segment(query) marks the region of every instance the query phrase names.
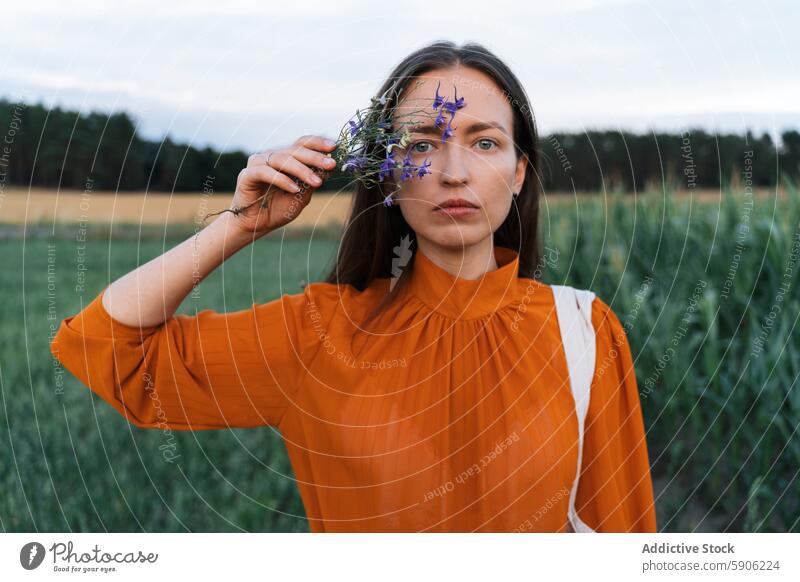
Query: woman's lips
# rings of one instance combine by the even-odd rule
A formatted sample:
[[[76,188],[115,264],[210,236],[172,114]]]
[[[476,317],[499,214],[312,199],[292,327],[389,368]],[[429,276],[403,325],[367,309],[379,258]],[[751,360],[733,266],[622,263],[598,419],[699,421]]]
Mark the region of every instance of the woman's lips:
[[[450,217],[457,218],[467,217],[478,213],[479,209],[475,207],[461,206],[450,206],[452,207],[438,208],[434,212]]]

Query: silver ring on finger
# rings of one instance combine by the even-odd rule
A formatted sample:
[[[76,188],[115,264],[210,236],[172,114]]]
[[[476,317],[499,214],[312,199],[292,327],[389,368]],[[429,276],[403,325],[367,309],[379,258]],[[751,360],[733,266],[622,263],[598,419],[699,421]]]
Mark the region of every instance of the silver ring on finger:
[[[271,167],[270,164],[270,159],[274,152],[270,152],[266,161],[266,165]]]

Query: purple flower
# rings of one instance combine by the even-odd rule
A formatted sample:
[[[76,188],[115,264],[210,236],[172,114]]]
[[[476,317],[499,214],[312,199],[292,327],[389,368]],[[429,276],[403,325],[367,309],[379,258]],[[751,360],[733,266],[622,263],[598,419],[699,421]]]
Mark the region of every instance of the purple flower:
[[[433,102],[433,109],[436,109],[442,105],[443,101],[443,97],[439,95],[438,91],[441,83],[439,80],[439,84],[437,84],[436,94],[435,99]]]
[[[453,88],[455,89],[456,101],[454,102],[445,102],[443,108],[452,115],[455,115],[456,110],[464,107],[465,106],[463,97],[459,98],[457,96],[457,89]]]
[[[390,174],[395,166],[395,162],[394,157],[395,153],[392,151],[387,155],[380,168],[379,175],[379,181],[383,181],[384,177]]]
[[[367,162],[367,159],[365,155],[358,156],[353,156],[349,157],[343,165],[342,168],[343,171],[350,171],[355,172],[361,170]]]
[[[403,169],[402,174],[400,180],[403,181],[413,176],[414,172],[416,168],[410,159],[410,151],[405,157],[403,161]]]
[[[400,189],[401,188],[397,187],[390,193],[384,197],[384,201],[383,202],[384,206],[388,207],[393,205],[394,201],[393,197],[395,193],[397,193]]]
[[[453,135],[453,131],[451,126],[452,116],[445,129],[445,130],[442,135],[442,143],[444,143],[446,139],[452,136]]]
[[[435,127],[440,127],[444,122],[444,117],[443,113],[444,109],[440,109],[438,114],[434,123]]]
[[[351,120],[349,121],[350,127],[350,131],[351,137],[355,136],[363,124],[363,121],[357,124],[353,121]]]
[[[430,173],[431,160],[427,158],[421,166],[414,163],[414,152],[407,149],[411,142],[411,133],[407,130],[396,132],[392,130],[392,123],[389,119],[377,120],[377,110],[373,109],[367,117],[357,116],[357,119],[349,120],[343,129],[345,148],[341,170],[355,174],[355,179],[368,183],[376,174],[379,182],[386,182],[385,178],[393,176],[395,169],[399,170],[400,181],[405,181],[416,176],[421,178]],[[459,98],[456,90],[454,102],[450,102],[447,97],[440,94],[441,80],[437,85],[433,102],[433,109],[437,111],[435,126],[443,132],[442,142],[454,135],[452,121],[456,112],[465,105],[463,97]],[[384,149],[385,157],[368,155],[369,147],[376,143]],[[372,99],[374,105],[385,105],[389,101],[386,93],[379,98]],[[383,204],[388,207],[394,204],[393,197],[396,191],[384,197]],[[403,160],[396,159],[395,150],[406,151]]]
[[[422,166],[418,166],[418,170],[417,173],[418,177],[422,178],[425,174],[430,174],[430,171],[426,169],[431,165],[431,161],[427,160],[426,161]]]

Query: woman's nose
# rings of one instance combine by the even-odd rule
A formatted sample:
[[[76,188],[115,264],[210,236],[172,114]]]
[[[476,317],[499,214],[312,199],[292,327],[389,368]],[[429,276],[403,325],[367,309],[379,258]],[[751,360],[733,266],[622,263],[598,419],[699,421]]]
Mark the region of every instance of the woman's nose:
[[[447,143],[442,156],[441,175],[440,179],[442,183],[456,185],[467,183],[469,176],[469,166],[467,158],[467,153],[461,145],[454,143]]]

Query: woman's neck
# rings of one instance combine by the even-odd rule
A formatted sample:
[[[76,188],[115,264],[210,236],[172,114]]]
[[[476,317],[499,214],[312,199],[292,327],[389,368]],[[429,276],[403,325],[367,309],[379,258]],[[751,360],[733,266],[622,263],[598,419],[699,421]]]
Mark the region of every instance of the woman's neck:
[[[498,266],[494,252],[494,246],[493,237],[490,236],[476,244],[465,246],[451,247],[443,246],[429,240],[418,238],[418,248],[434,263],[454,276],[470,280],[478,279],[486,272],[496,270]]]

